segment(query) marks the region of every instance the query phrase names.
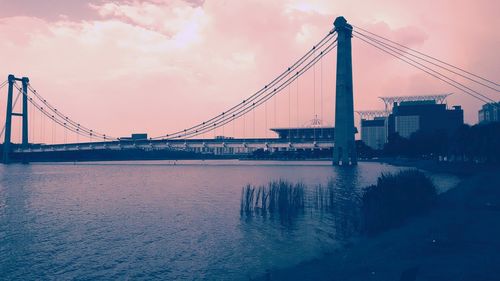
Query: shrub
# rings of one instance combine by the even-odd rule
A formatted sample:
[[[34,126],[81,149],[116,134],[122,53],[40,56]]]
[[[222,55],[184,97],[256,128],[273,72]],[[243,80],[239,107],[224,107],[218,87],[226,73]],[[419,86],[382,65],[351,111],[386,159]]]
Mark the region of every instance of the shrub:
[[[393,174],[383,174],[378,179],[377,184],[367,187],[364,191],[362,199],[363,229],[366,234],[375,234],[379,232],[402,224],[408,218],[425,212],[429,210],[435,201],[437,195],[435,186],[430,179],[421,172],[416,170],[408,170]]]

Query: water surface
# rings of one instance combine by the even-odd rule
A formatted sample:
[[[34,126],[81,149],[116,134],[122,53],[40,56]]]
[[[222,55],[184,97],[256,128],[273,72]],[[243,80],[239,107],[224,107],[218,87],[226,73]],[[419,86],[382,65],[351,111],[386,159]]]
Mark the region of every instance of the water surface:
[[[361,163],[355,168],[332,167],[329,162],[225,161],[176,161],[117,162],[73,164],[0,165],[0,279],[39,280],[157,279],[166,280],[248,280],[271,268],[286,267],[317,257],[337,247],[348,234],[352,206],[349,202],[360,192],[361,187],[374,183],[381,172],[392,172],[401,168],[377,163]],[[285,224],[277,218],[241,217],[239,212],[241,189],[246,184],[261,185],[280,178],[293,182],[302,182],[311,187],[332,180],[339,189],[339,206],[335,214],[316,215],[308,212]]]

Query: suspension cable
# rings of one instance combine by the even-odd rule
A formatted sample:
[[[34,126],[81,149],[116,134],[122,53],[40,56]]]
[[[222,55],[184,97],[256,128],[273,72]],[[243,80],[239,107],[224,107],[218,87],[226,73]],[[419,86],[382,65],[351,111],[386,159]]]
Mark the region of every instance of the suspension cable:
[[[284,77],[296,69],[306,61],[308,60],[312,53],[316,49],[321,48],[327,43],[334,37],[330,37],[325,42],[324,38],[305,55],[290,67],[277,78],[249,98],[240,103],[229,110],[209,120],[192,127],[175,133],[162,136],[154,138],[153,139],[168,137],[169,139],[174,138],[180,135],[185,135],[190,131],[194,131],[194,129],[198,128],[197,132],[207,127],[211,127],[214,123],[218,122],[235,111],[241,111],[246,106],[251,106],[251,102],[259,97],[284,79]],[[327,36],[333,34],[332,30]]]
[[[383,46],[402,56],[415,63],[432,71],[434,71],[440,75],[445,77],[448,79],[452,80],[456,83],[459,84],[465,88],[484,98],[494,103],[495,101],[492,99],[458,82],[446,76],[419,62],[412,59],[405,55],[405,52],[398,49],[389,45],[385,45],[381,43],[377,40],[367,36],[364,37],[374,42],[379,43],[379,46]],[[355,33],[355,37],[360,38],[356,35]]]
[[[1,83],[0,84],[0,89],[1,89],[9,82],[6,80]]]
[[[44,99],[36,90],[32,88],[30,84],[28,84],[28,87],[31,92],[51,111],[71,125],[80,130],[89,134],[92,133],[93,135],[100,136],[106,136],[103,134],[101,134],[91,129],[85,127],[74,121],[67,116],[63,114],[53,106]],[[113,138],[109,137],[107,138],[111,139]]]
[[[22,92],[23,91],[19,90],[16,96],[12,105],[12,109],[14,109],[17,104],[17,103]],[[0,132],[0,137],[3,137],[5,130],[6,126],[5,126],[6,124],[5,123],[1,131]],[[16,85],[15,82],[14,85]]]
[[[316,110],[316,63],[313,67],[313,114],[315,119],[317,119]],[[316,128],[317,127],[313,126],[313,133],[314,141],[316,141]]]
[[[336,40],[335,40],[327,46],[321,53],[311,60],[297,72],[297,74],[292,76],[271,91],[264,95],[260,95],[256,101],[252,103],[247,103],[244,107],[239,109],[231,115],[225,115],[219,122],[215,122],[204,124],[196,130],[192,130],[190,131],[186,130],[181,133],[174,136],[170,135],[165,139],[178,139],[184,137],[198,135],[199,132],[204,132],[207,130],[211,130],[221,124],[221,122],[226,123],[226,121],[231,119],[231,116],[235,117],[239,117],[243,114],[247,113],[253,106],[260,105],[261,101],[276,94],[281,90],[283,85],[285,85],[292,80],[295,80],[299,74],[301,75],[311,67],[313,63],[316,63],[320,57],[324,55],[336,46]]]
[[[389,48],[400,51],[401,52],[421,60],[448,71],[461,77],[469,80],[479,84],[497,92],[500,92],[500,90],[483,83],[460,73],[446,67],[444,67],[438,64],[426,59],[419,56],[406,51],[400,48],[396,47],[377,39],[362,33],[358,32],[354,29],[353,32],[371,40],[374,41],[378,42],[379,44],[387,46]]]
[[[269,137],[268,136],[268,108],[267,110],[268,104],[266,103],[264,104],[265,108],[265,133],[264,131],[265,135],[265,138]]]
[[[489,83],[490,83],[496,86],[500,86],[500,84],[497,83],[485,78],[478,75],[474,74],[459,67],[452,65],[441,60],[431,56],[408,47],[384,37],[371,32],[367,30],[357,26],[350,24],[354,27],[365,32],[375,36],[384,40],[392,43],[409,50],[413,52],[434,60],[438,62],[458,70]]]
[[[69,126],[63,121],[60,120],[53,115],[50,114],[49,111],[45,110],[43,106],[39,105],[34,99],[28,98],[28,101],[39,111],[49,119],[58,124],[66,129],[76,133],[79,135],[84,136],[88,136],[92,139],[97,140],[101,140],[102,138],[98,136],[94,135],[93,131],[87,132],[83,132],[78,128],[73,128]],[[41,130],[42,142],[46,141],[45,140],[44,133],[44,129],[45,117],[44,119],[42,115],[41,121],[42,123]],[[17,87],[16,85],[16,88],[21,89]]]
[[[388,48],[386,48],[382,45],[377,45],[365,39],[354,34],[353,36],[365,42],[366,43],[371,45],[378,49],[407,63],[414,67],[419,69],[436,78],[462,91],[483,102],[487,103],[490,102],[476,95],[472,92],[468,91],[466,86],[438,72],[407,57],[403,54],[399,53],[398,52]],[[421,65],[422,67],[418,66],[417,64]],[[403,57],[407,59],[403,59]],[[457,86],[457,84],[461,86]]]
[[[320,111],[321,127],[321,138],[323,138],[323,126],[324,119],[323,112],[324,108],[323,101],[323,59],[321,59],[320,64],[321,73],[320,76],[320,91],[321,99],[320,97],[321,103],[320,102],[321,107]]]
[[[262,97],[251,105],[246,107],[242,109],[238,112],[233,114],[232,117],[238,118],[243,116],[251,110],[253,106],[257,107],[268,100],[275,95],[280,92],[299,77],[306,72],[316,63],[323,57],[336,47],[336,40],[329,45],[329,46],[306,65],[300,69],[297,73],[289,78],[281,84],[271,92]],[[201,134],[207,131],[231,122],[232,118],[226,118],[220,122],[216,123],[209,127],[205,127],[204,129],[188,132],[182,135],[176,136],[175,139],[183,138],[190,138]],[[169,139],[173,139],[175,138],[167,138]]]
[[[296,138],[299,138],[299,126],[300,128],[299,121],[299,83],[300,85],[299,80],[300,76],[298,76],[296,82]]]
[[[255,139],[255,107],[253,104],[252,108],[253,122],[253,136]]]
[[[29,143],[35,143],[35,139],[34,130],[35,126],[34,125],[36,121],[35,116],[35,112],[33,105],[29,104],[28,103],[29,111],[28,109],[30,119],[30,123],[29,124],[31,125],[29,129],[31,132],[30,131],[31,142]]]
[[[274,113],[273,122],[274,123],[273,126],[274,127],[276,128],[277,126],[277,99],[275,95],[273,98]]]
[[[288,138],[290,142],[291,136],[291,127],[292,129],[291,120],[291,98],[292,96],[291,91],[291,87],[292,86],[288,85]]]
[[[37,98],[51,111],[64,120],[63,123],[68,123],[66,124],[74,127],[74,128],[84,132],[90,135],[91,134],[101,139],[108,140],[116,140],[119,138],[108,136],[110,135],[103,134],[96,131],[92,129],[90,129],[71,119],[66,115],[62,114],[59,110],[46,101],[31,85],[32,84],[28,84],[28,88],[30,92],[32,92],[35,96]]]
[[[185,134],[190,131],[199,130],[206,125],[209,124],[211,125],[230,115],[234,112],[251,103],[262,95],[269,91],[271,89],[277,84],[284,80],[288,74],[293,72],[308,60],[312,55],[315,50],[323,48],[325,45],[336,37],[336,33],[332,30],[315,45],[304,55],[291,66],[289,67],[277,77],[267,84],[261,89],[256,92],[246,99],[234,106],[218,115],[204,122],[198,124],[189,128],[182,130],[169,134],[153,138],[153,139],[170,138]]]
[[[232,115],[237,118],[243,116],[251,110],[253,106],[258,106],[265,102],[275,95],[283,90],[287,86],[294,81],[301,75],[311,68],[313,64],[317,62],[320,58],[324,56],[328,53],[334,48],[336,47],[336,41],[330,44],[327,48],[294,75],[290,77],[277,88],[276,87],[273,91],[262,97],[252,105],[242,109],[238,112]],[[214,123],[213,126],[203,128],[204,129],[186,133],[186,134],[178,136],[175,138],[188,137],[193,137],[199,135],[199,134],[216,126],[220,126],[221,123]],[[221,122],[224,124],[229,122],[232,120],[227,118]]]
[[[44,109],[45,108],[34,101],[33,99],[28,99],[29,102],[42,114],[40,118],[40,127],[41,129],[40,134],[42,138],[42,143],[45,139],[44,136],[45,118],[43,118],[43,114],[44,115],[55,122],[69,130],[71,130],[72,129],[68,127],[63,125],[64,124],[59,123],[60,121],[55,119],[48,111]],[[79,134],[86,135],[86,134],[80,132]],[[21,89],[17,87],[17,85],[16,84],[16,88]]]

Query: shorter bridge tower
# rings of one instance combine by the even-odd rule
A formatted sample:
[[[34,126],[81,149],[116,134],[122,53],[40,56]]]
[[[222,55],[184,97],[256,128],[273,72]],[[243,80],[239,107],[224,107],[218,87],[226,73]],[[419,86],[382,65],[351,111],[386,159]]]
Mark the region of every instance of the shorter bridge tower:
[[[28,87],[29,77],[17,78],[12,74],[8,76],[8,87],[7,104],[5,124],[5,129],[3,149],[2,162],[6,164],[10,162],[9,156],[10,156],[12,141],[11,143],[12,125],[12,116],[18,116],[22,117],[22,147],[29,147],[28,128]],[[22,84],[22,113],[13,112],[13,101],[14,83],[19,80]]]

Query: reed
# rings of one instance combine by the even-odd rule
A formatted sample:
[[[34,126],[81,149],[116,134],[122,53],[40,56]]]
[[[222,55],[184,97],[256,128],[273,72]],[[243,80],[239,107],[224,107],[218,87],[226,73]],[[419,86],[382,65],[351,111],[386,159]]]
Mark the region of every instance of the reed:
[[[335,189],[335,182],[331,178],[325,186],[320,184],[315,186],[314,192],[312,195],[310,200],[312,205],[316,210],[325,211],[332,211],[338,203],[339,190]]]
[[[253,205],[254,199],[255,187],[254,187],[250,185],[246,185],[242,190],[241,200],[240,209],[240,213],[246,213],[248,214],[252,212],[254,208],[254,203]]]
[[[264,218],[278,218],[281,224],[287,226],[293,225],[301,215],[307,210],[311,216],[315,214],[320,216],[327,215],[326,219],[335,224],[335,236],[344,239],[341,237],[349,237],[354,233],[359,231],[360,205],[358,191],[350,188],[339,187],[335,179],[330,179],[326,185],[317,185],[312,188],[308,188],[304,183],[297,183],[293,184],[283,180],[269,182],[267,185],[257,186],[247,185],[242,188],[241,205],[241,215],[250,218],[260,215]]]
[[[269,214],[292,215],[304,209],[305,205],[305,190],[306,186],[302,183],[293,184],[283,180],[269,182],[267,186],[258,186],[246,185],[242,190],[240,209],[241,214],[250,214],[259,213],[263,215]]]

